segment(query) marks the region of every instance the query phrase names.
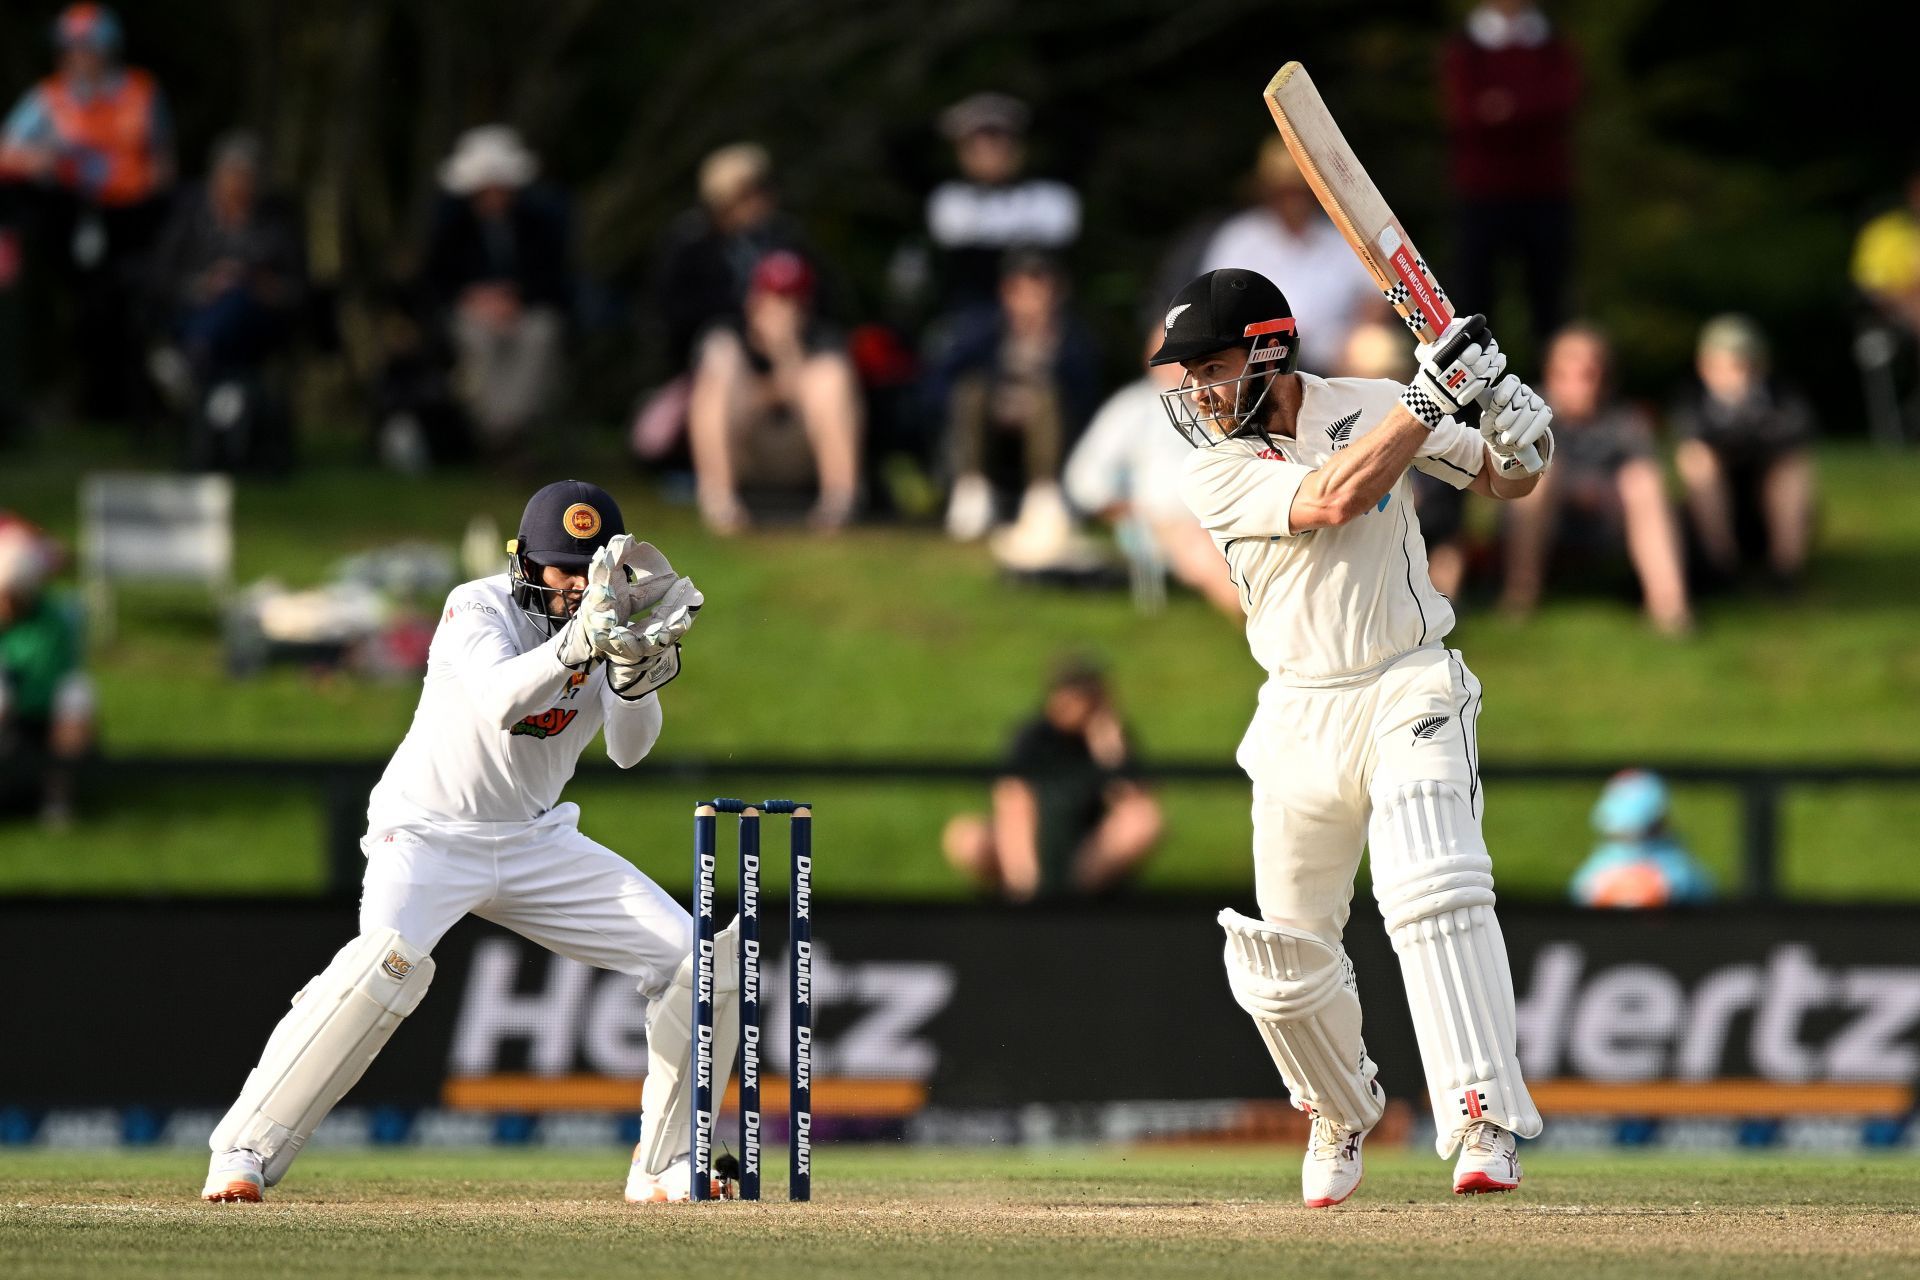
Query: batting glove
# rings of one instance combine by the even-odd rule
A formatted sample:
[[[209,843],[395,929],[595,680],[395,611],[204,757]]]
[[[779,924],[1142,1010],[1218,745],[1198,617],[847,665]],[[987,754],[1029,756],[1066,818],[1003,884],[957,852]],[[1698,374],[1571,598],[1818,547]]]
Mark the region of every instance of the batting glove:
[[[1484,315],[1457,317],[1433,343],[1420,345],[1416,350],[1418,369],[1401,394],[1401,403],[1431,430],[1444,418],[1458,416],[1494,383],[1504,371],[1507,360],[1490,333]]]
[[[1552,410],[1532,388],[1512,375],[1507,375],[1493,390],[1486,400],[1480,428],[1502,477],[1512,477],[1537,474],[1544,469],[1552,454],[1553,438],[1550,429]]]

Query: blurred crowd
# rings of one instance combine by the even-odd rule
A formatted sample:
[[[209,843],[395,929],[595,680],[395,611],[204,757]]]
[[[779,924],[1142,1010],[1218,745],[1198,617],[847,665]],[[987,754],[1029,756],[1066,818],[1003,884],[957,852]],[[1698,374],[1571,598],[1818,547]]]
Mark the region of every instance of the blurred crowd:
[[[806,208],[789,207],[777,158],[752,139],[714,148],[696,167],[683,213],[659,230],[653,268],[631,327],[633,412],[622,436],[636,466],[683,483],[715,534],[793,522],[827,535],[858,520],[920,519],[985,548],[1009,574],[1131,582],[1144,610],[1173,582],[1236,618],[1242,605],[1218,552],[1173,491],[1183,448],[1157,401],[1170,373],[1101,349],[1078,292],[1093,266],[1077,254],[1088,210],[1074,185],[1035,167],[1029,146],[1040,126],[1022,100],[983,90],[929,121],[947,145],[948,175],[925,192],[919,225],[900,227],[881,300],[862,306],[844,265],[813,246]],[[1688,633],[1700,594],[1752,584],[1788,595],[1802,584],[1818,519],[1813,408],[1775,369],[1772,335],[1737,312],[1713,317],[1699,330],[1693,375],[1662,398],[1623,394],[1606,328],[1582,318],[1573,201],[1582,76],[1574,48],[1530,0],[1486,0],[1446,41],[1440,67],[1454,231],[1442,274],[1523,351],[1555,413],[1560,456],[1537,492],[1499,513],[1442,484],[1418,486],[1435,583],[1450,596],[1479,591],[1520,616],[1557,590],[1617,589],[1663,634]],[[237,124],[182,167],[163,82],[129,59],[129,35],[112,9],[86,1],[59,13],[48,74],[22,91],[0,127],[0,449],[26,401],[28,327],[51,331],[71,367],[63,413],[100,421],[170,422],[171,434],[145,437],[154,459],[191,469],[283,473],[297,465],[296,375],[303,361],[339,342],[336,299],[310,269],[299,203],[267,181],[274,169],[260,136]],[[413,475],[476,461],[511,468],[565,453],[567,406],[589,278],[578,258],[569,186],[509,124],[480,123],[456,135],[432,175],[434,207],[376,306],[377,357],[364,388],[369,460]],[[1405,377],[1411,345],[1277,137],[1250,131],[1242,206],[1207,216],[1169,239],[1140,310],[1144,349],[1158,342],[1161,299],[1192,275],[1225,265],[1255,268],[1282,285],[1301,324],[1303,369],[1325,376]],[[1855,350],[1876,435],[1905,442],[1920,410],[1920,169],[1903,203],[1861,230],[1851,269],[1862,321]],[[954,859],[983,881],[992,822],[949,841]],[[0,631],[16,648],[30,602],[17,586]],[[46,685],[8,672],[16,718],[24,687]]]

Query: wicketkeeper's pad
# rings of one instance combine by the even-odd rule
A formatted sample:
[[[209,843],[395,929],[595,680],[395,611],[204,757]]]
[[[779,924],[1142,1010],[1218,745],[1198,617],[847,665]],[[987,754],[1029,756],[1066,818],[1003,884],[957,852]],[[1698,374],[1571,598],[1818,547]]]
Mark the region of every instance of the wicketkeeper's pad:
[[[236,1148],[252,1149],[263,1158],[265,1184],[276,1185],[322,1119],[356,1083],[402,1020],[419,1005],[436,969],[430,956],[390,928],[355,938],[294,997],[292,1010],[278,1024],[233,1106],[212,1133],[209,1147],[217,1153]]]

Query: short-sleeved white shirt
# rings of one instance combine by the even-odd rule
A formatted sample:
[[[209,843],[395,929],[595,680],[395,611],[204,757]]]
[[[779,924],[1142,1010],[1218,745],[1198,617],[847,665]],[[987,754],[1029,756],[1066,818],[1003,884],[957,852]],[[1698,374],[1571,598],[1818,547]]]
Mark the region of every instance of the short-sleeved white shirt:
[[[1183,465],[1181,496],[1224,553],[1248,613],[1247,635],[1255,659],[1280,684],[1333,685],[1365,677],[1393,659],[1447,635],[1455,622],[1451,606],[1430,581],[1410,480],[1403,474],[1375,509],[1341,526],[1294,531],[1288,517],[1303,478],[1383,421],[1394,407],[1403,388],[1390,380],[1320,378],[1302,373],[1303,397],[1293,438],[1275,437],[1272,449],[1259,439],[1237,438],[1193,451]],[[1447,419],[1424,442],[1413,466],[1464,489],[1485,460],[1480,433]]]

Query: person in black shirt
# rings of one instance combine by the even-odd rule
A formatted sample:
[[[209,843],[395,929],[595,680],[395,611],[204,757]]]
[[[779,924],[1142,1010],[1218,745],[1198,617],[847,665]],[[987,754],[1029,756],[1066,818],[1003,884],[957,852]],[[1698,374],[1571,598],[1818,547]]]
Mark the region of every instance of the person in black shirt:
[[[1672,423],[1677,438],[1676,459],[1696,533],[1713,570],[1723,578],[1734,576],[1744,561],[1764,557],[1775,587],[1789,591],[1799,583],[1807,558],[1814,508],[1813,411],[1804,398],[1769,378],[1767,342],[1756,325],[1744,316],[1726,315],[1711,320],[1700,333],[1696,364],[1698,379],[1674,408]]]
[[[509,126],[488,124],[465,132],[439,174],[445,192],[435,208],[421,272],[435,307],[444,320],[457,354],[456,391],[478,431],[480,443],[491,452],[510,452],[524,445],[534,426],[552,409],[560,389],[565,328],[574,292],[570,221],[564,202],[555,191],[534,184],[539,162]]]
[[[1040,715],[1016,731],[1002,777],[994,784],[992,814],[961,814],[950,820],[942,840],[948,861],[982,888],[1014,902],[1100,893],[1118,887],[1157,845],[1163,825],[1159,803],[1142,785],[1127,776],[1131,751],[1101,671],[1078,659],[1062,666],[1050,682]]]

